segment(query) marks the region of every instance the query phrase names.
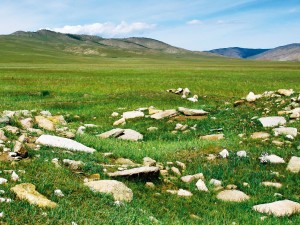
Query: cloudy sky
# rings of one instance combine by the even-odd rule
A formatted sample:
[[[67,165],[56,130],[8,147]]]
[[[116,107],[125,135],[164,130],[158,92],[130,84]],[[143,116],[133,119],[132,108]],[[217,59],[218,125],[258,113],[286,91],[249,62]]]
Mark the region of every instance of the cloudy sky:
[[[0,0],[0,34],[8,34],[18,30],[33,31],[43,28],[65,33],[86,34],[98,35],[104,37],[122,37],[137,36],[154,38],[177,46],[193,50],[208,50],[216,48],[237,46],[255,48],[269,48],[292,43],[300,43],[300,0],[46,0]]]

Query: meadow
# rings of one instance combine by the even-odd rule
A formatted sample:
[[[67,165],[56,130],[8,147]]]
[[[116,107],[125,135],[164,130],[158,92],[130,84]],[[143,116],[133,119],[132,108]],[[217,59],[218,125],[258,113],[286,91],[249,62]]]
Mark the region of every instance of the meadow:
[[[296,224],[300,223],[300,215],[280,218],[269,216],[263,221],[259,218],[263,215],[252,210],[253,205],[287,198],[299,202],[300,198],[299,189],[300,182],[298,174],[291,174],[285,170],[286,165],[260,164],[258,158],[264,152],[277,154],[287,159],[293,155],[300,155],[297,147],[300,143],[299,138],[280,148],[267,142],[239,138],[238,134],[245,133],[248,138],[255,131],[269,130],[264,128],[256,121],[250,119],[256,116],[261,117],[266,107],[270,109],[269,115],[275,115],[284,105],[279,106],[272,101],[258,101],[252,106],[245,105],[235,108],[232,102],[246,96],[250,92],[259,93],[285,88],[300,91],[300,63],[248,61],[211,56],[192,57],[188,56],[122,56],[107,58],[84,56],[61,55],[57,58],[54,51],[52,56],[32,55],[22,56],[3,52],[6,56],[0,58],[0,110],[49,110],[52,114],[67,115],[66,119],[75,130],[83,123],[97,124],[98,128],[90,128],[84,136],[76,136],[76,140],[98,150],[92,156],[83,153],[69,154],[60,150],[43,147],[38,151],[30,150],[28,159],[16,163],[0,162],[0,170],[26,170],[25,174],[20,175],[22,181],[35,184],[38,191],[57,203],[58,207],[54,209],[42,209],[16,199],[9,190],[13,183],[0,187],[14,200],[11,204],[0,203],[0,210],[6,213],[0,220],[0,224],[69,224],[73,221],[79,224]],[[134,198],[132,202],[119,206],[115,205],[111,196],[92,192],[83,185],[83,175],[70,171],[67,167],[55,168],[51,162],[52,158],[81,160],[87,164],[82,170],[85,175],[99,173],[103,179],[107,177],[100,164],[109,163],[111,159],[103,157],[103,152],[113,152],[113,158],[124,157],[141,164],[143,157],[147,156],[164,163],[178,160],[187,164],[186,174],[203,173],[207,182],[212,178],[221,179],[225,185],[236,184],[238,188],[251,196],[250,200],[242,203],[229,203],[218,200],[214,191],[207,193],[196,191],[194,183],[184,184],[179,179],[168,185],[160,179],[152,180],[157,186],[154,190],[145,188],[145,179],[119,179],[133,190]],[[167,123],[168,119],[156,121],[146,118],[129,120],[124,127],[136,130],[144,135],[144,141],[132,142],[113,139],[101,139],[94,136],[113,128],[112,123],[116,120],[110,116],[113,112],[122,112],[150,106],[154,106],[159,109],[174,109],[181,107],[203,109],[209,112],[208,118],[201,120],[188,120],[183,122],[191,126],[197,124],[197,129],[188,133],[171,134],[177,122]],[[168,88],[188,87],[192,93],[199,95],[199,102],[193,103],[182,99],[177,95],[165,92]],[[212,129],[222,128],[226,139],[218,141],[204,141],[199,139],[200,135],[210,134]],[[191,191],[194,195],[190,198],[182,198],[163,192],[173,188],[183,188]],[[208,153],[217,153],[226,147],[231,153],[228,159],[205,160]],[[265,180],[284,182],[284,187],[279,190],[269,187],[261,187],[259,183]],[[249,157],[243,159],[236,157],[235,152],[246,149]],[[59,198],[52,193],[58,187],[64,192],[65,197]],[[151,126],[158,127],[158,131],[150,133],[146,130]],[[270,171],[277,171],[284,176],[277,177]],[[275,191],[283,194],[282,198],[274,196]],[[300,128],[300,122],[294,122],[293,127]],[[243,182],[249,183],[250,188],[242,186]],[[287,97],[285,105],[289,103]]]

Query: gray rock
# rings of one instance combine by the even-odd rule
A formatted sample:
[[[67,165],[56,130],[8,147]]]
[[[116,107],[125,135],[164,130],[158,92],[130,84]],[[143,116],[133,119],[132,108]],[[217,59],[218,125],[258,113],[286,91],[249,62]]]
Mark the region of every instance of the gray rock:
[[[180,108],[179,106],[178,111],[183,113],[184,115],[189,116],[201,116],[206,115],[209,113],[201,109],[200,110],[198,109],[192,109],[181,107]]]
[[[97,181],[93,181],[85,183],[83,184],[89,187],[92,191],[109,194],[112,194],[114,198],[115,201],[124,201],[128,202],[132,201],[133,197],[133,193],[131,189],[121,182],[114,180],[101,180]]]
[[[273,215],[277,217],[285,216],[289,216],[293,214],[298,213],[300,212],[300,204],[296,202],[288,200],[280,200],[282,201],[277,201],[275,202],[257,205],[253,206],[253,210],[257,211],[257,212],[269,214]]]
[[[151,167],[145,166],[143,167],[136,168],[120,171],[115,172],[111,173],[108,173],[108,176],[111,177],[118,177],[129,176],[140,175],[157,176],[159,175],[159,167]]]
[[[286,121],[284,117],[274,116],[272,117],[263,117],[259,119],[259,120],[263,126],[264,127],[275,127],[281,125],[285,125],[286,123]]]
[[[272,155],[264,155],[259,158],[261,162],[268,162],[272,164],[278,164],[285,163],[284,159],[274,154],[270,154]]]
[[[167,110],[156,113],[152,115],[151,114],[151,118],[158,120],[174,116],[177,114],[177,111],[173,109],[169,110]]]
[[[114,138],[118,137],[124,133],[124,129],[116,128],[117,129],[113,129],[104,133],[97,135],[97,137],[103,138],[116,137]]]
[[[10,118],[6,116],[4,116],[0,118],[0,124],[9,124],[10,120]]]
[[[60,137],[49,135],[41,135],[36,141],[37,144],[39,144],[51,147],[60,148],[69,150],[74,151],[78,151],[82,152],[91,153],[95,152],[97,150],[88,147],[80,143],[70,139]]]
[[[291,135],[292,137],[296,137],[297,135],[297,128],[289,127],[279,127],[281,128],[277,128],[273,129],[275,136],[282,135]]]
[[[288,170],[291,172],[295,173],[299,173],[300,171],[300,157],[293,156],[293,158],[292,156],[288,164],[287,169]]]
[[[141,140],[143,139],[143,135],[138,132],[131,129],[124,129],[124,133],[117,138],[120,139],[125,140],[136,141]]]

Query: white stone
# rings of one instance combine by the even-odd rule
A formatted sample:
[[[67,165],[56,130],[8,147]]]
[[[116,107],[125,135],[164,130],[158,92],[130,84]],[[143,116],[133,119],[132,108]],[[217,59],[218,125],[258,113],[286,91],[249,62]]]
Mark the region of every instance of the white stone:
[[[193,194],[189,191],[181,189],[179,189],[177,193],[178,196],[185,197],[191,197]]]
[[[86,127],[85,126],[81,126],[77,129],[76,134],[79,135],[83,135],[86,129]]]
[[[251,102],[257,101],[256,100],[256,95],[252,92],[250,92],[246,97],[246,101]]]
[[[264,186],[270,187],[281,188],[282,186],[282,184],[280,183],[274,182],[267,181],[260,183]]]
[[[238,151],[237,154],[238,157],[247,157],[247,152],[243,150],[242,151]]]
[[[55,126],[53,122],[49,120],[49,119],[42,116],[37,116],[36,115],[35,120],[38,124],[39,127],[44,129],[46,130],[53,131],[55,130]]]
[[[274,164],[278,164],[285,163],[284,159],[274,154],[270,154],[272,155],[265,155],[260,157],[261,162],[262,161],[267,162]]]
[[[209,113],[201,109],[192,109],[181,107],[180,108],[179,106],[178,111],[183,113],[184,115],[189,116],[201,116],[206,115]]]
[[[181,173],[178,168],[174,167],[171,167],[172,172],[177,175],[180,176],[181,176]]]
[[[0,185],[7,183],[7,179],[3,178],[0,178]]]
[[[186,89],[183,89],[183,93],[181,93],[185,96],[188,96],[190,94],[190,90],[188,88],[184,88]]]
[[[291,135],[292,137],[296,137],[297,135],[297,128],[289,127],[281,127],[279,128],[275,128],[273,129],[275,136],[282,135]]]
[[[144,113],[140,111],[127,111],[129,112],[124,112],[122,116],[124,119],[132,119],[142,117],[144,117]]]
[[[60,197],[64,197],[64,196],[63,192],[59,189],[55,189],[57,190],[54,190],[54,195]]]
[[[73,151],[79,151],[88,153],[92,153],[96,151],[97,150],[88,147],[80,143],[70,139],[60,137],[49,135],[41,135],[36,141],[37,144],[45,145],[46,146],[59,148],[66,149]]]
[[[240,202],[248,200],[250,197],[243,192],[238,190],[223,190],[225,191],[221,191],[217,196],[218,199],[225,201],[236,202]]]
[[[104,138],[114,137],[118,137],[124,133],[124,129],[116,128],[117,129],[113,129],[104,133],[97,135],[97,137]]]
[[[205,184],[203,180],[201,179],[199,179],[196,184],[197,189],[201,191],[208,192],[208,189]]]
[[[204,179],[204,177],[202,173],[197,173],[199,174],[189,175],[188,175],[181,177],[181,180],[185,183],[190,183],[195,180],[198,179]]]
[[[199,96],[195,95],[191,98],[187,98],[188,101],[194,102],[198,102],[198,97]]]
[[[214,179],[211,179],[209,183],[214,186],[217,187],[221,187],[222,185],[222,181]]]
[[[119,116],[119,113],[115,112],[114,112],[110,115],[113,117],[115,117]]]
[[[11,180],[14,181],[18,181],[19,179],[19,177],[15,172],[14,170],[11,175]]]
[[[257,205],[253,206],[253,210],[254,210],[261,213],[271,214],[277,217],[285,216],[289,216],[295,213],[299,213],[300,211],[300,204],[296,202],[288,200],[280,200],[282,201],[277,201],[275,202]]]
[[[227,158],[229,155],[229,153],[227,149],[225,149],[223,150],[218,154],[223,158]]]
[[[293,158],[292,156],[288,164],[287,169],[288,170],[293,173],[299,173],[300,171],[300,157],[293,156]]]
[[[143,166],[145,167],[140,167],[126,170],[114,172],[112,173],[108,173],[108,176],[110,177],[114,177],[131,176],[145,174],[150,175],[148,176],[155,175],[159,175],[159,167],[153,167]]]
[[[120,136],[119,135],[118,139],[126,140],[135,141],[141,140],[143,139],[143,135],[136,131],[131,129],[124,129],[124,133]]]
[[[277,92],[281,95],[288,96],[292,95],[294,93],[293,89],[279,89]]]
[[[121,182],[114,180],[99,180],[97,181],[93,181],[85,183],[83,184],[89,187],[92,191],[110,194],[114,195],[113,196],[115,201],[125,201],[129,202],[132,201],[133,197],[133,193],[131,189]]]
[[[272,117],[263,117],[259,119],[259,120],[263,126],[264,127],[275,127],[281,125],[285,125],[286,123],[286,121],[284,117],[274,116]]]
[[[122,118],[118,120],[113,123],[113,126],[117,126],[126,124],[126,122],[125,118]]]

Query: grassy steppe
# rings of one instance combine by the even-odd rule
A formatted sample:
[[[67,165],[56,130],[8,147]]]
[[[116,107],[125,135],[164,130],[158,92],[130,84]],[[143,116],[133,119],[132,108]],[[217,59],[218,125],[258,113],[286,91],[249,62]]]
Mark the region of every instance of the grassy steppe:
[[[232,103],[252,90],[256,93],[283,88],[292,88],[300,92],[300,63],[242,61],[215,57],[169,56],[165,55],[148,57],[122,56],[118,58],[84,57],[51,53],[53,57],[46,57],[30,54],[26,57],[13,53],[7,55],[1,46],[0,69],[0,110],[12,110],[27,109],[48,110],[54,114],[70,114],[68,120],[75,129],[82,123],[93,123],[100,126],[89,130],[87,135],[75,139],[97,149],[98,153],[91,155],[79,153],[71,155],[62,151],[44,148],[39,151],[30,151],[30,159],[13,164],[1,162],[0,169],[26,170],[26,174],[19,174],[23,182],[33,183],[37,186],[37,190],[59,204],[58,208],[50,210],[40,209],[23,201],[15,200],[10,204],[0,203],[0,212],[5,211],[5,217],[0,220],[5,224],[71,224],[72,220],[80,224],[153,224],[148,217],[153,216],[162,224],[250,224],[300,224],[300,215],[282,218],[269,217],[264,221],[260,220],[261,214],[251,211],[253,205],[282,199],[274,196],[274,192],[280,192],[284,198],[300,202],[299,188],[300,182],[299,176],[285,172],[286,165],[261,165],[257,159],[262,152],[275,153],[288,160],[292,155],[300,156],[300,152],[295,147],[300,144],[298,137],[291,145],[287,145],[279,149],[268,142],[259,142],[247,139],[240,143],[239,133],[245,133],[249,136],[252,132],[264,130],[259,123],[250,119],[255,116],[260,116],[267,106],[270,110],[270,115],[275,115],[285,104],[278,106],[272,101],[266,102],[258,101],[255,106],[245,106],[233,108]],[[162,162],[179,160],[187,164],[186,174],[203,173],[207,182],[212,178],[221,179],[225,185],[234,183],[243,191],[251,196],[250,200],[243,203],[226,203],[217,200],[215,192],[203,193],[195,190],[195,184],[186,185],[179,181],[174,181],[174,186],[165,184],[160,180],[153,181],[157,186],[156,190],[149,190],[144,187],[145,181],[120,179],[134,191],[134,201],[123,206],[114,206],[112,197],[90,192],[83,184],[81,175],[73,173],[65,167],[55,168],[51,162],[52,158],[81,160],[88,165],[82,169],[85,174],[99,173],[105,178],[102,167],[97,164],[110,161],[100,154],[104,152],[113,152],[115,157],[126,157],[141,164],[143,157],[148,156]],[[198,124],[198,130],[185,134],[171,135],[176,123],[167,123],[167,120],[155,121],[148,119],[139,119],[127,122],[125,127],[135,129],[144,135],[144,141],[136,143],[109,139],[104,140],[96,138],[94,134],[111,129],[114,118],[109,117],[113,111],[122,112],[152,105],[160,109],[176,108],[180,106],[208,110],[210,114],[209,118],[199,121],[188,120],[184,123],[191,125]],[[199,94],[199,102],[193,103],[183,100],[179,96],[164,92],[167,88],[189,87],[193,94]],[[200,141],[198,135],[210,134],[210,129],[223,128],[226,139],[218,142]],[[187,199],[167,194],[162,191],[174,187],[187,189],[193,192],[194,197]],[[232,153],[229,159],[219,159],[209,163],[204,157],[209,153],[217,153],[225,147]],[[285,186],[279,190],[259,186],[260,182],[266,180],[282,182]],[[235,156],[234,152],[245,149],[250,158],[240,159]],[[53,191],[57,187],[67,195],[62,200],[53,195]],[[7,186],[0,186],[7,192],[6,196],[15,199],[8,189],[15,184],[10,181]],[[150,134],[146,129],[151,126],[157,126],[159,130]],[[277,171],[284,176],[277,177],[270,172]],[[251,188],[243,187],[242,182],[248,182]],[[300,128],[300,122],[295,122],[292,127]],[[191,218],[190,213],[199,216],[198,220]],[[75,119],[73,115],[79,115],[81,119]],[[43,96],[41,92],[50,94]],[[157,191],[162,195],[154,195]]]

